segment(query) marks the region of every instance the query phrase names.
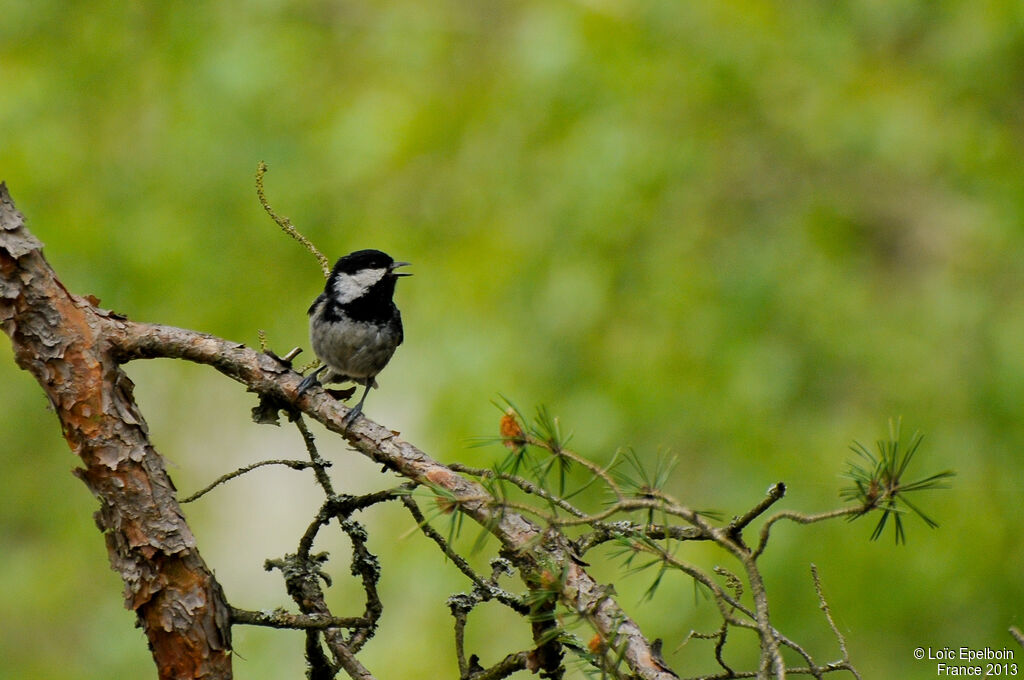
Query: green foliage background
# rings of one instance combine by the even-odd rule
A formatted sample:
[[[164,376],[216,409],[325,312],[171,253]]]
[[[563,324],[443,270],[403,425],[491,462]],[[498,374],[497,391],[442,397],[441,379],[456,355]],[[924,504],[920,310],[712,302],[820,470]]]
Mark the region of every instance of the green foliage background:
[[[910,522],[909,546],[869,542],[870,522],[778,527],[764,562],[776,622],[824,660],[836,651],[815,603],[807,565],[816,561],[856,666],[869,678],[934,677],[934,667],[911,657],[915,646],[1017,647],[1005,630],[1024,623],[1022,514],[1024,341],[1024,5],[1014,1],[718,2],[303,2],[139,3],[0,0],[0,173],[65,285],[135,319],[180,325],[254,344],[260,327],[278,352],[306,343],[305,308],[323,283],[314,261],[261,214],[251,183],[257,160],[267,160],[270,200],[330,256],[374,246],[416,265],[398,290],[408,338],[368,402],[367,412],[441,459],[484,464],[502,452],[466,447],[467,438],[496,432],[499,391],[524,407],[543,402],[575,433],[574,446],[599,461],[626,445],[650,460],[666,449],[680,458],[670,490],[692,506],[738,515],[779,479],[791,487],[784,506],[810,512],[836,507],[847,443],[883,436],[890,415],[927,433],[919,472],[957,469],[954,489],[922,500],[941,528]],[[0,343],[0,678],[153,677],[144,640],[119,602],[120,585],[90,517],[96,502],[68,471],[74,464],[37,384],[13,364],[9,342]],[[208,369],[166,362],[129,365],[156,442],[183,492],[259,457],[301,457],[298,435],[248,423],[252,397]],[[262,470],[187,508],[204,553],[235,605],[256,609],[287,604],[278,578],[262,572],[262,559],[290,551],[317,504],[310,483],[296,472]],[[412,523],[395,508],[365,518],[384,565],[385,618],[364,659],[383,678],[455,677],[447,596],[467,586],[419,537],[398,538]],[[696,640],[673,652],[690,628],[713,626],[714,614],[682,578],[668,579],[653,602],[639,602],[649,576],[617,577],[614,565],[596,565],[651,635],[665,638],[667,656],[682,672],[709,672],[712,650]],[[302,677],[301,635],[236,628],[237,675],[246,678]],[[470,620],[470,644],[489,663],[527,643],[527,630],[498,612]],[[375,488],[384,478],[328,436],[320,439],[350,491]],[[708,566],[723,559],[705,545],[687,554]],[[337,602],[360,596],[343,583]],[[331,572],[345,582],[344,559]],[[324,545],[342,559],[345,545]]]

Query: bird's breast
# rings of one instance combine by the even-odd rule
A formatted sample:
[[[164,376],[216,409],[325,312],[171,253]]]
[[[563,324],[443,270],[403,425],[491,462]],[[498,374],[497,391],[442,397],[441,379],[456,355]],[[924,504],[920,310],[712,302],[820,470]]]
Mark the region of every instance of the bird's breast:
[[[388,363],[397,346],[394,330],[390,325],[370,322],[353,321],[342,315],[335,320],[324,320],[321,306],[310,318],[310,338],[314,352],[334,373],[356,379],[372,378]]]

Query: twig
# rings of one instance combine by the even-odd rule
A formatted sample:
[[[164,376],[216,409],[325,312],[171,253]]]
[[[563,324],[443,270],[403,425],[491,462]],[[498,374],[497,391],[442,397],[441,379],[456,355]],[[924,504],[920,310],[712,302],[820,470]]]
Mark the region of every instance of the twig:
[[[260,161],[257,168],[256,179],[256,187],[258,199],[263,208],[275,223],[283,230],[307,249],[318,261],[325,277],[329,276],[331,269],[328,259],[303,235],[295,228],[287,217],[279,216],[271,207],[265,195],[263,179],[269,168],[265,162]]]
[[[726,663],[723,657],[724,648],[727,641],[729,627],[727,621],[723,620],[714,649],[716,661],[725,672],[730,674],[734,673],[733,669]]]
[[[503,660],[485,670],[471,676],[473,680],[500,680],[509,676],[518,671],[529,668],[531,655],[534,651],[530,650],[507,655]]]
[[[812,563],[810,567],[811,572],[816,594],[819,600],[820,608],[824,614],[831,630],[837,639],[843,661],[849,658],[844,637],[839,630],[833,618],[830,608],[824,596],[820,578],[816,565]]]
[[[306,425],[304,420],[301,414],[294,414],[293,420],[302,437],[311,461],[311,466],[313,469],[318,483],[329,498],[334,496],[333,485],[325,469],[331,466],[331,463],[322,457],[317,449],[314,437]]]
[[[231,619],[233,624],[251,625],[282,629],[313,629],[317,630],[334,627],[341,628],[355,628],[367,625],[366,619],[358,617],[335,617],[318,614],[295,614],[280,609],[271,611],[254,611],[244,610],[231,607]]]
[[[848,671],[856,678],[860,680],[860,675],[850,661],[849,653],[847,648],[845,639],[835,622],[829,605],[824,595],[820,577],[816,565],[812,563],[810,567],[816,593],[820,604],[820,608],[824,614],[829,626],[837,640],[841,655],[841,661],[828,665],[840,669],[844,669]]]
[[[288,467],[295,470],[301,470],[313,467],[313,463],[293,460],[276,459],[274,460],[266,460],[248,465],[223,475],[207,486],[184,499],[180,500],[182,504],[194,502],[218,486],[239,476],[263,466],[272,465],[280,465]]]
[[[528,434],[525,439],[526,443],[548,451],[554,456],[568,459],[586,469],[596,477],[600,478],[613,493],[618,501],[622,501],[625,497],[620,487],[608,473],[612,466],[604,467],[593,462],[569,449],[559,446],[553,446],[551,442]]]
[[[455,471],[481,478],[496,479],[510,482],[525,492],[539,497],[563,509],[577,517],[587,517],[586,513],[580,510],[564,499],[551,493],[539,486],[517,475],[497,472],[493,470],[468,466],[456,462],[449,464],[449,468]]]
[[[313,543],[320,528],[329,524],[332,519],[336,518],[340,521],[347,519],[353,513],[379,503],[395,499],[408,493],[410,489],[410,485],[402,485],[397,487],[359,496],[342,495],[329,497],[324,503],[300,539],[298,550],[298,554],[307,555],[311,552]]]
[[[351,574],[360,577],[366,597],[363,622],[343,644],[350,653],[355,654],[374,633],[383,609],[377,588],[381,573],[377,557],[366,548],[367,534],[363,526],[349,516],[356,511],[401,496],[409,490],[404,486],[360,496],[340,496],[328,497],[300,539],[296,555],[286,556],[283,560],[269,561],[270,566],[280,568],[285,576],[290,594],[299,587],[288,583],[294,572],[314,584],[301,587],[312,588],[313,596],[304,598],[316,603],[316,597],[323,597],[315,577],[326,578],[317,566],[321,560],[311,554],[312,547],[319,530],[337,518],[340,528],[347,534],[352,546]],[[322,613],[329,613],[324,604]]]
[[[335,660],[335,670],[342,667],[352,678],[371,678],[369,672],[355,658],[356,653],[375,632],[383,607],[377,591],[381,568],[377,559],[366,547],[367,535],[365,529],[349,516],[354,512],[394,498],[408,492],[409,485],[360,496],[335,496],[332,482],[326,470],[330,463],[320,455],[313,436],[299,413],[292,413],[291,417],[301,435],[311,461],[307,465],[313,469],[318,484],[328,497],[300,539],[296,554],[277,560],[268,560],[267,568],[280,568],[289,593],[305,614],[317,614],[331,619],[318,578],[330,583],[319,566],[326,559],[326,555],[311,555],[313,544],[320,529],[336,518],[352,544],[351,574],[360,576],[366,597],[364,616],[356,620],[361,621],[346,641],[338,627],[328,626],[323,629],[323,637]],[[306,630],[306,656],[313,675],[333,677],[333,673],[325,665],[325,658],[316,631]]]
[[[857,674],[852,668],[840,663],[830,663],[823,666],[814,668],[807,666],[799,666],[789,667],[785,669],[786,676],[809,675],[813,676],[816,669],[821,675],[841,671],[846,671]],[[758,671],[738,671],[730,673],[721,673],[710,675],[693,676],[685,680],[729,680],[760,677]]]
[[[742,516],[734,518],[726,528],[726,532],[733,540],[742,545],[742,540],[741,536],[743,529],[775,503],[784,497],[786,492],[786,487],[784,483],[779,482],[770,487],[764,499]]]
[[[593,522],[594,531],[579,537],[574,542],[578,554],[582,556],[595,547],[610,541],[618,539],[625,535],[640,535],[655,540],[670,539],[680,541],[693,541],[710,540],[699,528],[688,526],[680,526],[653,524],[642,524],[627,522]]]
[[[686,574],[695,581],[708,588],[711,592],[723,618],[733,625],[739,627],[752,628],[755,624],[734,617],[731,610],[737,610],[751,619],[755,619],[755,612],[728,593],[711,577],[696,567],[679,559],[660,546],[651,542],[632,540],[631,547],[635,550],[648,553],[656,556],[664,562]]]
[[[414,500],[408,496],[402,496],[401,501],[413,517],[422,533],[437,544],[445,556],[452,560],[458,569],[471,580],[478,590],[481,596],[487,599],[494,599],[509,607],[518,613],[524,615],[529,613],[529,607],[518,597],[500,588],[478,575],[465,559],[453,550],[443,536],[431,527]]]
[[[466,660],[464,645],[464,635],[468,614],[479,600],[471,596],[463,595],[450,598],[448,603],[454,618],[454,637],[457,660],[461,680],[469,677],[469,667]]]
[[[801,524],[809,524],[844,516],[856,515],[863,512],[863,508],[859,506],[840,508],[835,510],[813,515],[808,515],[793,511],[784,511],[770,517],[762,527],[758,545],[752,555],[754,559],[758,558],[763,552],[767,545],[771,528],[777,522],[784,519]]]

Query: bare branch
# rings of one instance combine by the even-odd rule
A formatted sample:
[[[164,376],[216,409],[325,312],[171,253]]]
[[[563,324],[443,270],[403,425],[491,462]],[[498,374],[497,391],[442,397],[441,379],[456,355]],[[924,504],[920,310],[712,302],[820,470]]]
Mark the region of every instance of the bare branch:
[[[554,505],[560,507],[576,517],[586,517],[587,515],[564,499],[549,492],[545,489],[519,476],[505,473],[499,473],[489,469],[468,466],[457,462],[449,464],[449,469],[479,478],[496,479],[510,482],[528,494],[535,495]]]
[[[258,468],[270,465],[280,465],[288,467],[295,470],[301,470],[309,468],[314,465],[308,462],[291,460],[276,460],[266,460],[248,465],[221,476],[205,487],[180,501],[183,504],[194,502],[211,491],[218,486],[242,475]]]
[[[819,599],[820,607],[826,618],[830,628],[835,636],[842,656],[841,660],[832,665],[847,670],[859,680],[860,676],[856,669],[852,666],[846,644],[845,638],[839,630],[832,615],[830,606],[824,596],[820,578],[816,565],[812,564],[811,569],[812,576],[816,593]]]
[[[777,522],[786,519],[801,524],[811,524],[839,517],[856,515],[863,512],[863,508],[858,506],[835,509],[834,510],[817,514],[809,515],[793,511],[784,511],[770,517],[762,527],[759,543],[752,555],[755,559],[761,555],[766,547],[772,526]]]
[[[738,543],[742,543],[740,537],[743,529],[775,503],[783,498],[786,492],[786,487],[784,483],[780,482],[771,486],[764,499],[753,508],[743,515],[739,517],[735,517],[730,523],[727,528],[727,533],[732,539]]]
[[[520,614],[527,614],[529,609],[520,598],[498,587],[493,583],[482,578],[469,564],[466,560],[451,548],[446,540],[435,530],[431,527],[416,503],[412,498],[405,496],[401,500],[416,522],[418,527],[423,534],[438,545],[444,555],[453,561],[457,568],[471,580],[483,599],[494,599],[504,604]]]
[[[501,661],[491,667],[471,676],[473,680],[500,680],[511,675],[520,670],[524,670],[530,667],[532,651],[520,651],[520,652],[508,655]]]
[[[281,216],[274,211],[265,195],[263,180],[264,176],[269,169],[265,162],[260,161],[257,168],[256,181],[257,196],[261,205],[274,222],[286,233],[297,241],[315,257],[320,265],[325,278],[330,274],[331,267],[328,259],[303,235],[295,228],[287,217]]]
[[[252,611],[239,609],[231,607],[231,620],[233,624],[241,624],[283,629],[296,629],[300,630],[311,629],[319,630],[327,628],[355,628],[367,625],[367,620],[359,617],[333,617],[314,614],[308,615],[294,614],[283,610],[263,611]]]
[[[708,540],[708,538],[699,528],[682,526],[653,524],[649,525],[626,521],[617,522],[596,522],[592,524],[594,531],[578,538],[575,542],[577,553],[582,556],[595,547],[604,543],[618,539],[624,536],[642,536],[656,540],[668,539],[682,541]]]
[[[491,532],[501,543],[524,573],[533,573],[541,562],[564,564],[572,562],[567,542],[542,542],[541,529],[518,513],[505,511],[487,502],[490,496],[480,485],[463,477],[387,429],[366,418],[359,418],[350,428],[343,425],[348,408],[319,391],[297,398],[296,391],[301,377],[273,357],[207,334],[165,326],[120,320],[112,327],[111,343],[124,360],[135,358],[178,358],[209,365],[257,393],[295,407],[346,439],[354,448],[374,461],[419,484],[436,486],[444,489],[456,499],[472,499],[459,503],[459,509]],[[651,662],[650,643],[614,600],[603,596],[604,588],[576,564],[569,564],[566,586],[562,594],[563,602],[573,610],[589,612],[588,618],[597,630],[609,636],[619,635],[623,640],[624,658],[634,673],[645,679],[667,680],[674,677]]]

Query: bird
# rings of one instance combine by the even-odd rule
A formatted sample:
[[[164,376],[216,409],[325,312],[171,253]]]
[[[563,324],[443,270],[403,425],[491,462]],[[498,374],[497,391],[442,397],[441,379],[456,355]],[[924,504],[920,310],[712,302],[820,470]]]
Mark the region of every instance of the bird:
[[[347,429],[360,415],[369,390],[377,386],[376,377],[385,367],[404,338],[401,314],[393,300],[397,278],[412,274],[395,271],[411,263],[399,262],[380,250],[365,249],[353,252],[338,259],[329,275],[325,288],[308,309],[310,341],[314,352],[321,362],[321,366],[305,377],[298,387],[297,396],[301,396],[314,385],[332,382],[352,382],[365,387],[360,402],[345,416],[344,424]]]

